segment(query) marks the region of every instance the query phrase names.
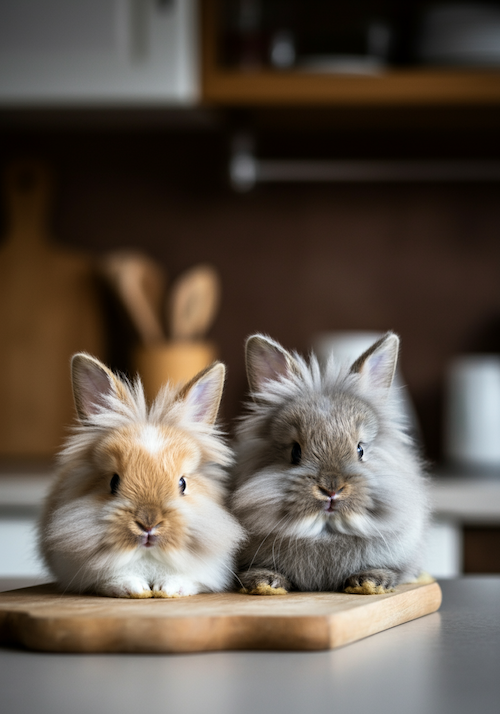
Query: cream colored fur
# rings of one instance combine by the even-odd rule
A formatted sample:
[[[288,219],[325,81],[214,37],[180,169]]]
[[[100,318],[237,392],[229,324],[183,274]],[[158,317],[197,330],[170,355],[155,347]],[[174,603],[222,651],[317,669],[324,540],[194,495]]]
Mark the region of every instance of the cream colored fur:
[[[179,390],[167,384],[149,408],[139,380],[131,384],[117,377],[96,359],[84,354],[73,357],[72,370],[73,386],[79,422],[59,457],[59,474],[46,502],[39,529],[40,548],[46,564],[64,591],[91,591],[104,595],[122,597],[175,597],[225,589],[232,585],[235,553],[244,536],[242,528],[225,507],[226,477],[224,467],[231,463],[232,455],[215,424],[224,381],[224,365],[217,363]]]

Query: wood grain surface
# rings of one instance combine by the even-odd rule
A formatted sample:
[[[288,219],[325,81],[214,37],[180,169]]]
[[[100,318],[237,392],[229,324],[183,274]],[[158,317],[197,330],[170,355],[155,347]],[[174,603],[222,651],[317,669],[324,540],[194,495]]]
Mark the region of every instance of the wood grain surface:
[[[185,598],[133,600],[108,598],[95,596],[60,594],[53,585],[37,586],[0,594],[0,644],[57,652],[86,652],[173,653],[230,650],[320,650],[336,648],[435,611],[441,605],[441,590],[436,582],[423,585],[401,585],[393,592],[382,595],[368,596],[339,593],[291,593],[285,596],[261,597],[234,593],[204,594]]]
[[[74,413],[70,379],[70,357],[76,351],[87,351],[102,358],[104,334],[91,262],[88,257],[53,244],[49,224],[52,184],[49,170],[44,165],[31,161],[13,163],[6,171],[3,184],[8,220],[7,232],[0,249],[0,455],[10,457],[51,457],[60,447]]]

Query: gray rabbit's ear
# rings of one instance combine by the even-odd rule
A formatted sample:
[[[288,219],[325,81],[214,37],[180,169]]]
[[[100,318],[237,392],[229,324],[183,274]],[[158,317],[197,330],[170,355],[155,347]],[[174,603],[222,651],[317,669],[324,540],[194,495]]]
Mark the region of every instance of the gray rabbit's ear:
[[[375,343],[355,361],[351,368],[351,372],[360,374],[362,380],[362,384],[368,388],[389,389],[392,383],[394,376],[397,362],[399,347],[399,338],[394,332],[388,332],[380,340]]]
[[[179,394],[179,398],[183,400],[187,407],[192,419],[196,422],[204,422],[208,424],[214,423],[217,417],[222,396],[225,378],[225,367],[223,363],[219,362],[215,362],[197,375],[187,384],[183,387]]]
[[[74,400],[79,419],[84,422],[92,420],[92,416],[98,414],[102,407],[108,406],[107,401],[108,396],[124,397],[124,387],[120,380],[103,364],[97,359],[85,353],[77,353],[71,358],[71,372]]]
[[[246,354],[246,367],[248,380],[251,392],[258,392],[262,390],[263,386],[266,381],[279,379],[282,376],[289,376],[297,371],[294,359],[280,344],[265,336],[260,334],[256,334],[249,337],[246,342],[245,352]]]

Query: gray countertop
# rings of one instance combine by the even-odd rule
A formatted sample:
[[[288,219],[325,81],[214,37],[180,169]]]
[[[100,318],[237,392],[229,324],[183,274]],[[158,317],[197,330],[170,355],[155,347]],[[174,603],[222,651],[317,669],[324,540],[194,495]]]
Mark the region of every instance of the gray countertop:
[[[45,714],[103,712],[124,714],[148,711],[214,714],[299,713],[339,712],[353,714],[374,714],[400,711],[409,714],[461,714],[498,711],[500,694],[500,576],[441,581],[443,604],[439,612],[399,626],[334,651],[309,653],[291,652],[236,652],[181,655],[58,655],[0,649],[0,703],[2,711],[11,714]]]

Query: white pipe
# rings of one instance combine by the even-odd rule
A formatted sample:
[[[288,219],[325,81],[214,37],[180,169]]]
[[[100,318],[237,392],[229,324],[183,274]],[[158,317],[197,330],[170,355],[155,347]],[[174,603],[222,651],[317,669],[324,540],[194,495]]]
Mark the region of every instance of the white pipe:
[[[388,182],[500,182],[500,162],[488,160],[415,160],[397,161],[375,160],[319,160],[315,161],[258,159],[248,150],[236,150],[231,158],[229,169],[231,183],[235,189],[241,192],[249,191],[258,183],[285,182],[336,182],[341,183]]]

